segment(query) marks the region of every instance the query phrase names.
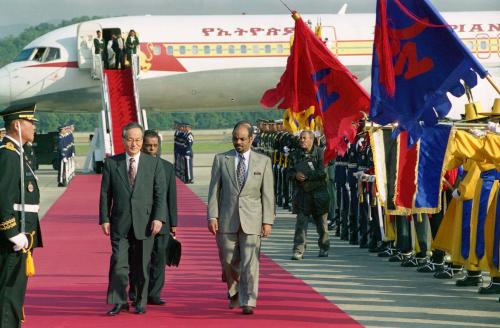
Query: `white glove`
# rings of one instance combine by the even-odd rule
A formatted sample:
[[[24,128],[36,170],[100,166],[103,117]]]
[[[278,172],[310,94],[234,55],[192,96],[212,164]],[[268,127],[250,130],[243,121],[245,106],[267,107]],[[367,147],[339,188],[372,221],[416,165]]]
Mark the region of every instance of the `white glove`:
[[[353,176],[357,178],[358,178],[363,175],[364,172],[362,171],[358,171],[354,173],[353,172]]]
[[[497,133],[500,131],[500,128],[499,123],[492,122],[488,122],[488,130],[492,132]]]
[[[16,252],[21,250],[24,248],[28,248],[29,244],[28,240],[25,234],[21,233],[19,233],[19,234],[8,239],[14,244],[13,249]]]
[[[454,189],[453,194],[452,192],[452,197],[456,199],[459,199],[460,198],[460,194],[458,190],[459,189]]]
[[[370,175],[368,179],[369,182],[375,182],[376,178],[375,175]]]

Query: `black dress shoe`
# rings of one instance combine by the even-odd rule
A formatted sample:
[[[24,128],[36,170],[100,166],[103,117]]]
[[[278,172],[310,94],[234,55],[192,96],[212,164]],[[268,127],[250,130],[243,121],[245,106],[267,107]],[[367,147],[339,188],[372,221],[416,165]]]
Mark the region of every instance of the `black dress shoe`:
[[[136,306],[134,312],[136,314],[145,314],[146,312],[145,307],[141,306]]]
[[[482,276],[480,272],[477,274],[473,275],[468,272],[465,277],[456,281],[456,286],[461,287],[479,286],[482,282],[483,281]]]
[[[127,303],[123,304],[115,304],[113,308],[109,311],[107,313],[109,316],[113,316],[117,315],[122,311],[128,311],[129,309],[129,304]]]
[[[231,297],[228,296],[229,302],[229,308],[232,309],[233,309],[239,306],[239,296],[237,292],[236,294]]]
[[[243,306],[242,309],[242,313],[245,315],[250,315],[254,313],[253,310],[253,308],[249,306]]]
[[[166,301],[160,298],[156,298],[157,297],[153,298],[148,298],[148,300],[147,304],[152,305],[162,305],[166,304]]]
[[[500,294],[500,283],[496,282],[490,282],[490,284],[486,287],[481,287],[478,289],[478,293],[481,294]]]

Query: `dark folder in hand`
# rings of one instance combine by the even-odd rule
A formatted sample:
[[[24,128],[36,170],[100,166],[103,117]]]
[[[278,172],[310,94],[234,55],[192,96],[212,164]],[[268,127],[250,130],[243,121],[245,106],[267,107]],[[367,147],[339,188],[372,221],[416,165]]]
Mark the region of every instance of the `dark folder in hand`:
[[[181,256],[182,247],[180,242],[172,236],[170,236],[167,247],[166,252],[166,264],[169,266],[178,266],[180,262]]]

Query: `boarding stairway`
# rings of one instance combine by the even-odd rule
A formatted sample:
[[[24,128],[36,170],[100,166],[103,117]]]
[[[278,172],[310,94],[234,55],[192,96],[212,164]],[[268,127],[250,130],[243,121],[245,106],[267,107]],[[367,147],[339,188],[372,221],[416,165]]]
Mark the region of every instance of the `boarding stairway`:
[[[100,80],[102,101],[102,107],[99,118],[99,126],[95,131],[84,166],[84,171],[88,172],[93,171],[100,172],[105,158],[117,154],[124,152],[124,148],[122,140],[122,128],[127,124],[131,122],[138,122],[146,129],[148,128],[146,112],[140,108],[137,82],[139,78],[139,69],[137,55],[133,55],[131,67],[122,70],[114,69],[103,69],[100,55],[96,54],[94,57],[94,63],[92,66],[90,77],[95,80]]]

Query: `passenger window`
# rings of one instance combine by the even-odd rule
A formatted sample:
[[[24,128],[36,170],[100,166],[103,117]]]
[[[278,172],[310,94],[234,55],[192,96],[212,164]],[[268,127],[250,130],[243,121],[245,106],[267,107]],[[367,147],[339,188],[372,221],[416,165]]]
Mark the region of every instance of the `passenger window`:
[[[193,56],[194,55],[198,54],[198,47],[197,45],[193,45],[192,48],[191,53],[192,51]]]
[[[173,46],[168,46],[167,49],[167,54],[171,56],[173,55],[174,51]]]
[[[255,44],[254,46],[253,44],[253,53],[258,54],[260,52],[260,48],[259,45]]]
[[[228,51],[230,54],[234,54],[235,52],[235,46],[233,45],[229,45]]]
[[[271,45],[265,45],[265,53],[271,53]]]
[[[17,62],[29,60],[29,59],[33,53],[35,49],[33,48],[29,48],[31,49],[26,49],[22,50],[20,54],[14,59],[14,62]]]
[[[156,45],[153,47],[153,51],[154,55],[161,55],[161,47],[160,45]]]
[[[45,60],[46,62],[51,61],[52,61],[60,59],[60,49],[56,48],[49,48],[49,50]]]
[[[43,58],[43,56],[45,52],[46,48],[38,48],[35,53],[32,59],[34,61],[39,61],[41,62]]]
[[[221,45],[217,45],[216,48],[216,53],[218,54],[222,54],[223,50],[222,46]]]
[[[241,45],[240,50],[240,51],[242,54],[246,54],[247,52],[247,46],[245,45]]]
[[[179,51],[180,54],[184,55],[186,53],[186,49],[185,46],[180,46]]]
[[[277,48],[277,52],[279,53],[283,53],[283,46],[282,44],[278,44],[276,50]]]
[[[206,54],[210,54],[211,50],[209,45],[205,45],[204,48],[204,53]]]

